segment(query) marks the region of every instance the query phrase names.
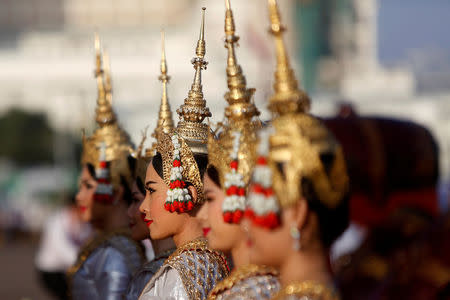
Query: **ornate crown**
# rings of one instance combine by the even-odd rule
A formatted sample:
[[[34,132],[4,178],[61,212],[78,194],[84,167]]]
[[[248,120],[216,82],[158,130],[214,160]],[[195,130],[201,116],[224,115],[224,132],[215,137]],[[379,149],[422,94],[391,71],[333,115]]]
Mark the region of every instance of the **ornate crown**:
[[[87,137],[83,134],[83,149],[81,162],[83,165],[89,163],[95,167],[99,165],[99,153],[101,144],[105,143],[105,158],[109,163],[110,173],[112,184],[116,188],[120,185],[122,176],[128,183],[132,183],[132,176],[128,161],[128,157],[131,153],[133,148],[129,135],[121,128],[117,122],[117,118],[112,108],[112,92],[109,72],[104,73],[102,66],[102,58],[99,38],[96,34],[95,39],[96,63],[95,76],[97,81],[98,93],[96,113],[96,120],[98,127],[91,136]],[[107,66],[107,71],[109,71],[109,66]]]
[[[217,168],[221,185],[227,194],[223,208],[225,221],[237,223],[241,217],[234,216],[235,214],[240,215],[245,209],[244,201],[245,197],[245,192],[255,161],[256,129],[260,127],[260,121],[253,118],[260,114],[252,100],[255,89],[246,87],[246,80],[241,67],[237,61],[235,50],[239,37],[235,35],[235,28],[234,19],[229,0],[226,0],[225,28],[225,47],[228,51],[227,67],[226,69],[228,90],[224,96],[228,104],[225,110],[225,121],[217,131],[219,131],[219,135],[210,134],[208,144],[208,152],[210,164]]]
[[[204,58],[206,52],[204,36],[204,13],[206,8],[202,8],[202,19],[199,39],[197,43],[196,51],[196,55],[191,61],[195,70],[195,74],[193,83],[187,97],[184,102],[176,112],[179,114],[180,120],[177,125],[177,132],[185,141],[194,153],[207,153],[207,143],[209,128],[209,126],[203,122],[206,117],[211,117],[211,114],[204,98],[202,88],[202,78],[201,76],[202,70],[206,69],[207,63]]]
[[[349,188],[349,184],[344,157],[342,149],[328,129],[317,119],[307,113],[310,104],[308,95],[298,89],[298,85],[289,63],[282,38],[282,33],[285,29],[281,24],[276,0],[268,0],[271,24],[271,32],[274,36],[277,48],[277,70],[275,74],[274,95],[269,100],[269,109],[275,114],[271,126],[274,133],[267,133],[267,137],[260,140],[260,155],[257,166],[253,175],[253,183],[246,214],[252,218],[254,222],[260,225],[271,228],[278,226],[279,221],[277,217],[280,207],[287,207],[297,202],[302,196],[302,177],[310,180],[320,202],[331,209],[336,207],[343,199]],[[334,158],[328,173],[320,159],[324,154],[331,154]]]
[[[209,128],[207,124],[203,123],[204,118],[212,116],[203,97],[201,78],[201,71],[206,68],[207,63],[203,60],[206,53],[204,35],[205,13],[205,8],[202,8],[202,19],[199,39],[197,43],[196,53],[196,57],[191,60],[195,70],[195,77],[187,98],[177,111],[180,117],[177,128],[173,132],[167,133],[161,132],[157,147],[157,152],[161,153],[163,164],[163,178],[165,182],[170,188],[165,206],[167,210],[180,212],[189,211],[194,206],[191,206],[204,203],[203,184],[199,169],[194,158],[194,154],[207,154],[207,143]],[[196,188],[197,194],[196,202],[192,202],[186,186],[187,182],[191,183]]]

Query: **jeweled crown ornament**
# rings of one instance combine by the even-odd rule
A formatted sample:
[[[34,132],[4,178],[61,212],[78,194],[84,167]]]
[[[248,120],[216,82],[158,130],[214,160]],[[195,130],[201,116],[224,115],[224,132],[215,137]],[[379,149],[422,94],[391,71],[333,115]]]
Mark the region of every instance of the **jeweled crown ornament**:
[[[206,70],[207,63],[204,59],[206,52],[206,45],[204,37],[205,21],[205,12],[206,8],[202,7],[202,20],[199,38],[196,49],[196,55],[191,61],[195,70],[195,74],[193,83],[187,97],[184,102],[176,112],[179,114],[180,120],[177,125],[177,131],[181,138],[183,138],[194,153],[207,153],[207,143],[209,128],[209,126],[203,122],[206,117],[211,117],[211,113],[206,105],[206,101],[204,98],[202,87],[202,70]]]
[[[274,73],[275,81],[273,85],[274,93],[269,100],[269,110],[275,114],[283,114],[293,112],[305,112],[309,111],[310,105],[310,100],[308,95],[303,91],[298,88],[298,83],[293,70],[291,67],[283,38],[283,34],[286,29],[282,24],[278,7],[276,0],[268,0],[271,26],[269,32],[274,36],[277,61],[276,72]]]
[[[101,143],[105,143],[105,158],[109,165],[111,182],[116,189],[119,186],[124,178],[127,183],[131,184],[132,180],[132,174],[128,162],[128,158],[133,148],[129,135],[118,125],[116,115],[112,107],[112,90],[110,86],[110,82],[109,66],[104,70],[109,71],[105,73],[102,67],[102,56],[99,37],[96,33],[95,38],[95,46],[96,62],[95,77],[97,82],[98,94],[95,120],[97,124],[97,128],[91,136],[87,137],[83,135],[83,147],[81,164],[90,164],[95,167],[99,164],[99,151]],[[107,57],[106,62],[109,62]]]
[[[318,201],[327,208],[334,209],[343,201],[348,190],[349,185],[343,152],[341,147],[332,134],[320,120],[308,114],[309,99],[304,92],[298,90],[296,81],[292,71],[289,66],[288,59],[281,36],[284,29],[281,23],[276,0],[268,0],[269,4],[270,18],[272,26],[271,31],[276,40],[278,64],[275,74],[276,81],[274,86],[275,94],[270,100],[269,108],[274,115],[270,128],[261,132],[263,136],[259,142],[259,159],[253,177],[248,206],[246,213],[256,225],[268,228],[274,228],[280,224],[279,211],[296,203],[305,197],[302,184],[304,179],[311,182]],[[333,160],[326,168],[321,157],[329,157]]]
[[[108,163],[106,160],[106,146],[103,141],[100,146],[99,159],[99,164],[96,168],[96,179],[98,183],[96,189],[94,196],[94,201],[104,204],[113,204],[113,187],[110,181],[110,175]]]
[[[204,31],[205,21],[205,8],[202,8],[202,19],[199,39],[197,43],[196,56],[192,61],[195,71],[194,81],[189,92],[188,96],[177,112],[180,116],[180,120],[176,129],[170,134],[162,134],[157,146],[157,152],[161,154],[163,163],[163,178],[165,182],[169,187],[165,204],[165,207],[168,211],[182,213],[192,210],[197,205],[204,203],[203,184],[198,165],[194,156],[196,154],[207,154],[207,145],[209,126],[203,122],[205,118],[212,116],[203,97],[201,81],[201,71],[206,68],[206,62],[204,61],[205,49]],[[192,184],[195,188],[197,193],[197,197],[193,198],[188,189],[188,183]]]
[[[236,57],[236,48],[239,38],[235,33],[235,26],[233,14],[229,0],[225,0],[226,11],[225,16],[225,47],[228,53],[226,73],[228,89],[224,97],[229,105],[225,109],[225,120],[218,132],[217,136],[210,134],[208,144],[208,151],[210,162],[218,171],[221,184],[226,196],[222,206],[224,221],[228,223],[239,223],[245,209],[245,201],[246,189],[255,160],[255,146],[257,141],[256,130],[260,125],[259,120],[255,120],[259,113],[252,99],[255,89],[247,87],[245,77]]]
[[[152,135],[157,141],[152,145],[151,149],[147,149],[146,154],[147,157],[153,156],[155,154],[158,141],[162,138],[159,136],[163,133],[167,134],[173,131],[174,127],[174,121],[173,123],[172,113],[167,93],[167,85],[170,81],[170,77],[168,74],[168,70],[166,58],[165,47],[165,35],[164,31],[161,31],[161,48],[162,46],[160,68],[161,74],[158,79],[162,82],[162,92],[160,108],[158,118],[157,125]]]

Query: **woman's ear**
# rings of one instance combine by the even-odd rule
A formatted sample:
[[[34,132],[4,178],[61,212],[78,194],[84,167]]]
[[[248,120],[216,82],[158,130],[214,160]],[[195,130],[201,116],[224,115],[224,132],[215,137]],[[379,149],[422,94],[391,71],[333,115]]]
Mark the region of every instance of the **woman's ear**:
[[[302,198],[291,207],[291,214],[292,212],[291,219],[292,225],[294,225],[300,230],[302,229],[307,221],[308,211],[309,211],[308,206],[306,199]]]
[[[188,189],[192,199],[193,203],[197,203],[198,194],[196,188],[194,186],[190,185],[189,187],[188,185]]]

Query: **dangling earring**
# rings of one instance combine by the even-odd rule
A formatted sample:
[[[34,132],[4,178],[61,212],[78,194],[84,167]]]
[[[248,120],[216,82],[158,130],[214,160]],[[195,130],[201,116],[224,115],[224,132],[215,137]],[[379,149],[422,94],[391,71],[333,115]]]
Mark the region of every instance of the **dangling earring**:
[[[301,239],[301,234],[299,230],[296,226],[292,226],[290,229],[290,234],[293,239],[293,248],[295,251],[299,251],[301,248],[300,237]]]

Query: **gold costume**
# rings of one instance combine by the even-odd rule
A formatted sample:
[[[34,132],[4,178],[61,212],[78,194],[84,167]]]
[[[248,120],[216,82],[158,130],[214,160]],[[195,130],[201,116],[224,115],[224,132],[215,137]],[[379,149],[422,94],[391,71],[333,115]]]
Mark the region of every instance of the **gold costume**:
[[[228,223],[239,223],[245,209],[245,194],[256,159],[256,155],[257,129],[261,127],[261,123],[256,117],[260,115],[252,99],[255,89],[246,87],[246,81],[241,68],[237,61],[235,50],[239,37],[235,35],[235,23],[229,0],[226,0],[225,29],[225,47],[228,52],[227,66],[226,70],[228,89],[225,98],[229,105],[225,108],[225,123],[220,125],[216,131],[216,135],[210,134],[208,144],[208,149],[211,165],[217,169],[221,186],[226,196],[222,208],[224,221]],[[230,275],[218,284],[210,294],[208,299],[270,299],[279,289],[278,272],[272,268],[264,266],[259,266],[250,264],[236,268]],[[238,189],[245,190],[239,196]]]
[[[252,300],[261,299],[270,299],[279,289],[278,272],[271,267],[261,266],[251,264],[249,265],[245,265],[232,271],[230,275],[222,281],[217,284],[211,292],[207,300],[215,300],[248,299]]]
[[[343,202],[349,186],[343,152],[341,147],[322,122],[308,113],[310,105],[310,100],[306,93],[298,88],[298,83],[289,62],[283,39],[285,28],[282,24],[276,0],[268,0],[271,25],[270,32],[274,36],[277,58],[277,65],[275,73],[274,93],[270,98],[268,107],[273,116],[270,128],[262,130],[258,148],[259,155],[252,181],[253,183],[249,198],[248,215],[256,225],[273,229],[281,224],[280,215],[282,210],[296,204],[300,199],[304,199],[302,188],[303,179],[307,179],[312,184],[318,200],[321,204],[329,209],[333,209]],[[317,282],[307,281],[295,281],[283,287],[274,299],[334,300],[339,298],[333,290]],[[334,159],[326,171],[322,158],[328,155]]]
[[[200,34],[196,49],[196,55],[192,61],[195,71],[194,80],[188,95],[183,104],[177,111],[180,117],[177,128],[169,132],[157,131],[157,152],[161,154],[163,169],[163,180],[170,187],[166,201],[165,208],[173,213],[185,213],[203,204],[204,200],[203,193],[203,184],[199,168],[195,159],[195,155],[206,155],[209,126],[203,122],[205,118],[212,116],[203,97],[201,73],[207,64],[204,58],[206,52],[204,34],[204,9],[203,7]],[[145,287],[138,299],[206,299],[208,294],[218,281],[226,277],[229,271],[225,257],[220,253],[209,248],[207,242],[202,238],[197,238],[179,247],[164,263],[160,269]],[[188,181],[195,187],[198,197],[194,200],[184,186],[174,186],[176,181],[177,185]]]
[[[120,228],[109,232],[100,232],[82,248],[74,265],[68,272],[71,298],[87,300],[94,299],[121,299],[125,292],[133,274],[144,261],[144,255],[142,247],[130,237],[129,229]],[[101,185],[102,176],[107,176],[112,185],[112,190],[116,190],[124,183],[130,188],[134,178],[128,160],[129,156],[133,153],[133,146],[128,135],[118,124],[116,115],[112,108],[112,90],[109,69],[109,60],[107,54],[103,57],[106,67],[104,72],[102,68],[102,59],[99,39],[97,34],[95,39],[96,61],[95,75],[98,87],[98,93],[96,113],[96,119],[98,127],[90,137],[83,136],[83,142],[82,165],[89,164],[96,168],[95,178],[98,182],[97,194]],[[115,202],[108,205],[116,205]]]
[[[274,300],[339,300],[340,298],[334,290],[327,287],[321,284],[311,281],[304,281],[302,282],[298,282],[292,283],[283,288],[279,293],[275,295]]]

